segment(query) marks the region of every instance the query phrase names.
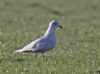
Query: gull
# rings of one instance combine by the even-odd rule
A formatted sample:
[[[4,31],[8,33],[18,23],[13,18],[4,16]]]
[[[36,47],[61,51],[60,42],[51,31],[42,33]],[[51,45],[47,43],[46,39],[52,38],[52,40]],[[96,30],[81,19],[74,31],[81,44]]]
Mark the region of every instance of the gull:
[[[56,45],[56,32],[55,34],[57,27],[63,28],[60,24],[59,26],[59,22],[55,20],[52,20],[49,24],[49,26],[45,34],[41,37],[35,40],[28,44],[24,47],[21,49],[14,51],[15,52],[37,52],[44,53],[46,51],[53,49]]]

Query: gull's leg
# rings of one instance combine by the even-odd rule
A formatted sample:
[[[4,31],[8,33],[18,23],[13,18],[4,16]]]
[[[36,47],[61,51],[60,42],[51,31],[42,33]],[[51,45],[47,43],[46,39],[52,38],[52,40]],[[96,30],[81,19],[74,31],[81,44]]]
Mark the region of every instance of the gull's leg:
[[[45,51],[42,51],[40,52],[42,57],[45,57]]]

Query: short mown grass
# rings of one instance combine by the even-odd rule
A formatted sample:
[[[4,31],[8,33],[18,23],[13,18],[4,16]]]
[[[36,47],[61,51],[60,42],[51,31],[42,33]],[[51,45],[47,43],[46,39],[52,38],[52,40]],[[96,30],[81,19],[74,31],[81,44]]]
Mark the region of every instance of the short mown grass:
[[[100,74],[100,1],[98,0],[0,0],[0,74]],[[19,48],[20,48],[34,40],[44,34],[47,28],[50,21],[55,19],[59,20],[60,24],[64,27],[64,31],[60,30],[62,29],[57,29],[57,43],[56,48],[55,48],[51,51],[49,51],[45,53],[43,58],[43,54],[39,53],[18,53],[16,54],[12,52]]]

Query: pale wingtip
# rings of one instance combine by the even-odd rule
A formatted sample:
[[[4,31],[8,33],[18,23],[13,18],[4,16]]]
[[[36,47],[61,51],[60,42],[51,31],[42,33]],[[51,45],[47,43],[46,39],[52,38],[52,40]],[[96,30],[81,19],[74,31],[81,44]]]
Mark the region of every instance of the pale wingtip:
[[[14,53],[17,53],[20,52],[18,53],[22,52],[20,48],[19,50],[14,51]]]
[[[18,53],[18,51],[13,51],[13,53]]]

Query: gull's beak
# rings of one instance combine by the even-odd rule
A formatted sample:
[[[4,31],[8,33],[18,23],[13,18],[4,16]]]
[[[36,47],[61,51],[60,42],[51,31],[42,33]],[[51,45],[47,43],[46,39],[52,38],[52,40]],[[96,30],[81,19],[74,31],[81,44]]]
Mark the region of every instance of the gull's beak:
[[[63,28],[60,24],[58,27]]]

